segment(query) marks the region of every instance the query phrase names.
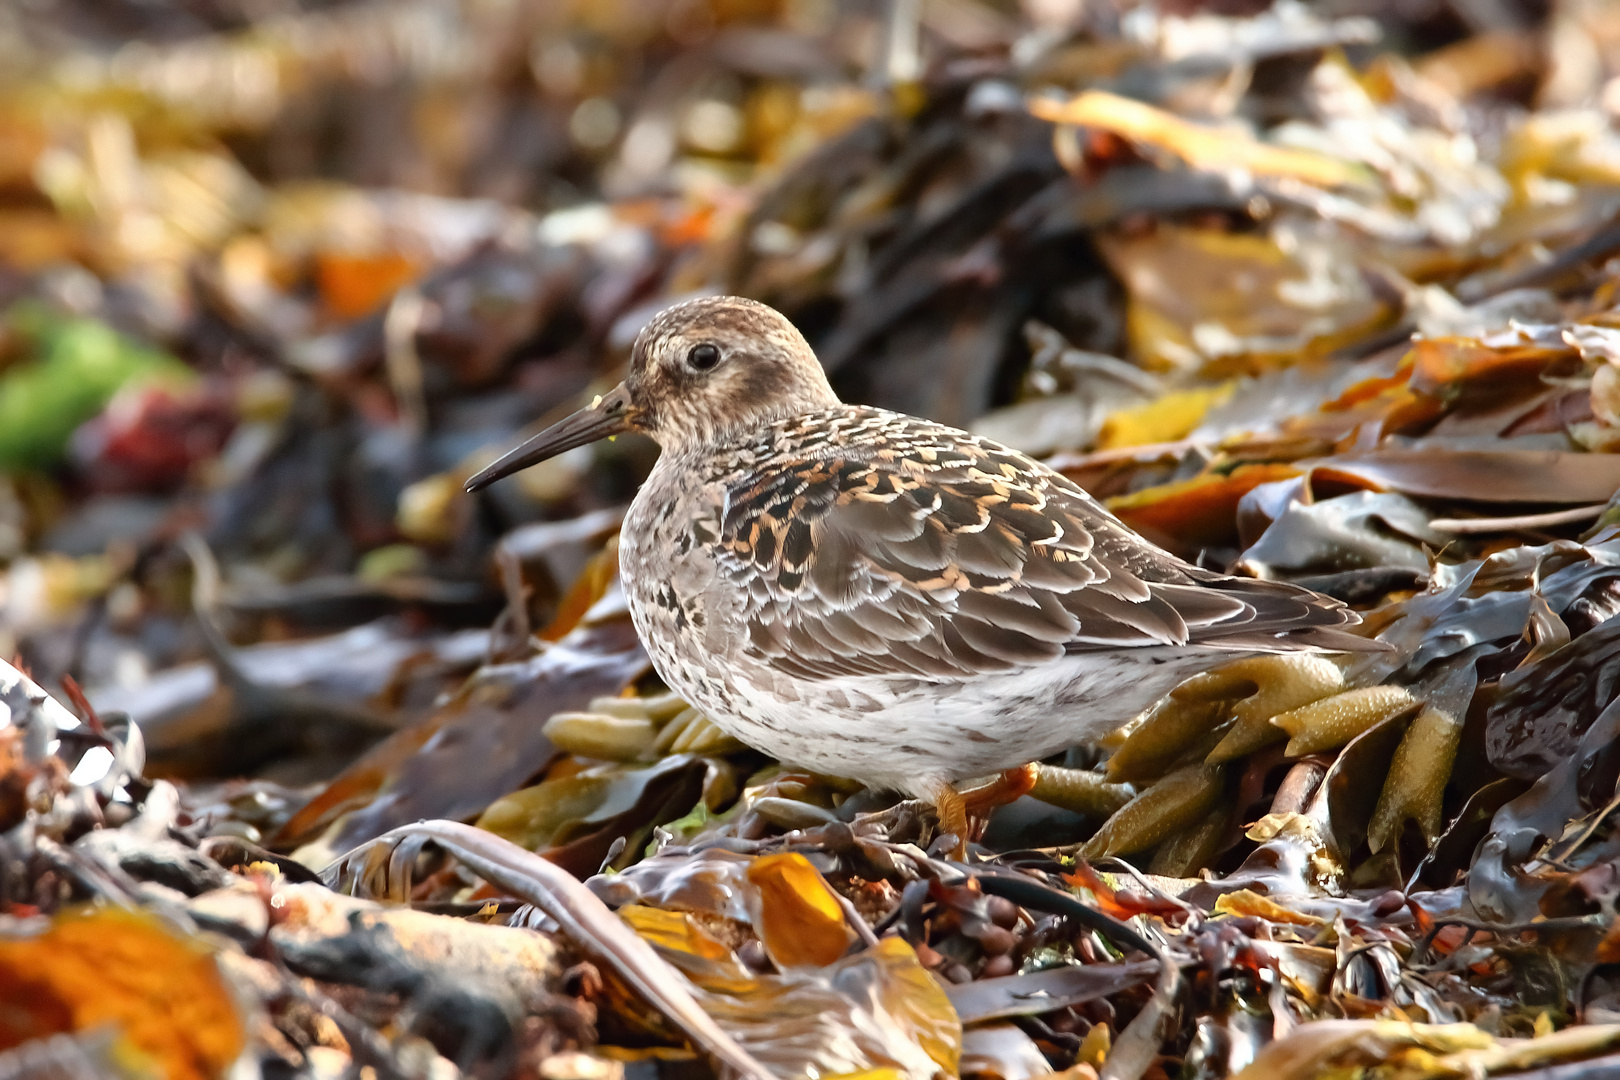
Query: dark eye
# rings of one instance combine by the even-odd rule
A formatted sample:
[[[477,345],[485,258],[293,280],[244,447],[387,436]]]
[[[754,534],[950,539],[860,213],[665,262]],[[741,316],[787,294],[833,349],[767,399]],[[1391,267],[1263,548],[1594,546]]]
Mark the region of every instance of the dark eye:
[[[715,367],[721,359],[721,353],[717,346],[711,343],[701,343],[692,347],[687,356],[687,364],[693,369],[699,371],[707,371]]]

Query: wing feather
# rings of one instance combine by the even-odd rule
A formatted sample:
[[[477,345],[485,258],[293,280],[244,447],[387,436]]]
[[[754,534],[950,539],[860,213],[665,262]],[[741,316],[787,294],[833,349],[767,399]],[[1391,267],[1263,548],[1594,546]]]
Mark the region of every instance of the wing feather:
[[[1036,666],[1066,654],[1199,643],[1221,648],[1275,650],[1352,646],[1360,640],[1338,629],[1358,621],[1343,605],[1294,586],[1216,574],[1188,565],[1139,538],[1068,479],[1015,451],[950,428],[875,410],[851,408],[836,458],[799,459],[783,448],[753,458],[731,486],[719,527],[722,570],[742,597],[748,652],[785,675],[810,680],[884,674],[951,680]],[[766,447],[792,447],[791,432],[777,431]]]

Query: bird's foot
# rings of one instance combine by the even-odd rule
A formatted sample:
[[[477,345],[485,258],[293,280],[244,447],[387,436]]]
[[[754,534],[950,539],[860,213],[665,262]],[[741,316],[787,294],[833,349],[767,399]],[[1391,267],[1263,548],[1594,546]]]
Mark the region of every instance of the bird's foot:
[[[986,819],[995,808],[1012,802],[1032,791],[1036,784],[1039,774],[1039,764],[1031,763],[1002,773],[991,781],[960,793],[968,816]]]
[[[940,835],[955,836],[955,846],[949,851],[949,857],[959,861],[966,859],[968,842],[982,834],[991,811],[1029,793],[1037,781],[1039,765],[1031,764],[1004,772],[995,779],[961,793],[952,785],[940,782],[928,793],[938,816]]]
[[[941,784],[935,792],[933,799],[939,823],[939,832],[942,837],[948,835],[954,837],[954,845],[947,853],[949,858],[958,861],[966,860],[970,825],[964,797],[950,784]]]

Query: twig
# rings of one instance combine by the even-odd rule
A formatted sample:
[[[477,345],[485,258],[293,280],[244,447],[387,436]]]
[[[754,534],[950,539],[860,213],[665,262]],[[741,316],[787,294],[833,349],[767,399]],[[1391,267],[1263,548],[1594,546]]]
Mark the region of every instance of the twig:
[[[503,542],[496,545],[494,555],[507,603],[490,632],[487,654],[490,663],[497,663],[507,659],[518,659],[524,655],[524,650],[533,644],[533,631],[528,606],[530,590],[524,580],[520,559],[512,549]],[[512,641],[509,646],[502,641],[509,625]]]
[[[1602,809],[1597,812],[1583,830],[1580,835],[1567,845],[1565,858],[1572,857],[1588,840],[1609,814],[1620,808],[1620,793],[1617,793]]]
[[[1434,518],[1428,523],[1434,530],[1458,534],[1470,534],[1527,529],[1536,529],[1588,521],[1600,515],[1609,504],[1602,503],[1541,514],[1501,517],[1469,518]]]
[[[877,947],[879,939],[854,906],[850,899],[829,886],[829,890],[834,895],[848,922],[865,948]]]
[[[427,431],[428,419],[421,360],[415,345],[415,336],[420,327],[425,308],[424,298],[416,288],[408,285],[400,290],[389,305],[384,320],[385,370],[405,427],[413,439],[421,437]]]
[[[1468,929],[1471,933],[1464,943],[1471,940],[1475,933],[1486,932],[1498,937],[1520,933],[1571,930],[1586,928],[1602,928],[1604,924],[1602,915],[1592,915],[1544,919],[1537,921],[1509,924],[1497,924],[1458,917],[1438,918],[1419,942],[1412,955],[1411,963],[1415,965],[1425,957],[1439,931],[1447,926],[1456,925]]]

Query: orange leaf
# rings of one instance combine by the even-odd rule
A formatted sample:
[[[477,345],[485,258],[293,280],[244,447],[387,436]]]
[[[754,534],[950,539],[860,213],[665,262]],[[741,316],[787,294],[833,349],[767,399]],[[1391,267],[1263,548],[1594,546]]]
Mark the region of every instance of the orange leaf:
[[[41,935],[0,940],[0,1050],[49,1034],[78,1032],[109,1024],[119,1031],[129,1047],[152,1061],[155,1073],[175,1080],[196,1080],[223,1075],[242,1050],[245,1035],[228,990],[210,954],[194,942],[180,937],[149,915],[117,909],[60,914]]]
[[[844,919],[842,908],[821,875],[802,854],[788,853],[759,857],[748,866],[747,878],[759,891],[761,910],[755,926],[769,955],[780,967],[825,966],[836,962],[850,945],[853,934]]]
[[[1533,345],[1519,345],[1500,348],[1487,346],[1474,339],[1457,337],[1440,337],[1415,341],[1410,354],[1413,363],[1410,384],[1414,389],[1431,393],[1463,383],[1499,383],[1534,382],[1553,362],[1573,356],[1575,349],[1567,347],[1551,348]]]
[[[701,207],[679,215],[672,220],[663,223],[659,231],[660,242],[669,247],[676,247],[704,242],[710,236],[715,218],[714,207]]]
[[[1188,480],[1159,485],[1108,500],[1108,508],[1132,528],[1172,538],[1186,547],[1230,541],[1236,534],[1236,508],[1242,497],[1260,484],[1299,476],[1300,470],[1288,464],[1267,463],[1240,466],[1228,474],[1207,473]]]
[[[1413,354],[1409,353],[1394,373],[1388,376],[1378,376],[1359,381],[1345,388],[1338,397],[1322,404],[1319,409],[1324,412],[1342,412],[1378,398],[1405,392],[1410,379],[1414,362]]]
[[[1145,913],[1163,915],[1184,914],[1183,908],[1145,892],[1123,889],[1115,890],[1085,859],[1078,859],[1072,872],[1062,876],[1071,887],[1087,889],[1093,894],[1097,908],[1118,919],[1127,919]]]
[[[421,269],[416,261],[402,254],[391,252],[372,255],[356,255],[322,251],[316,257],[316,281],[327,314],[342,320],[358,318],[371,313],[391,298],[398,289],[416,277]]]
[[[619,538],[615,533],[600,551],[589,559],[578,577],[563,596],[550,623],[536,635],[546,641],[557,641],[573,630],[591,607],[600,600],[612,583],[618,571]]]

